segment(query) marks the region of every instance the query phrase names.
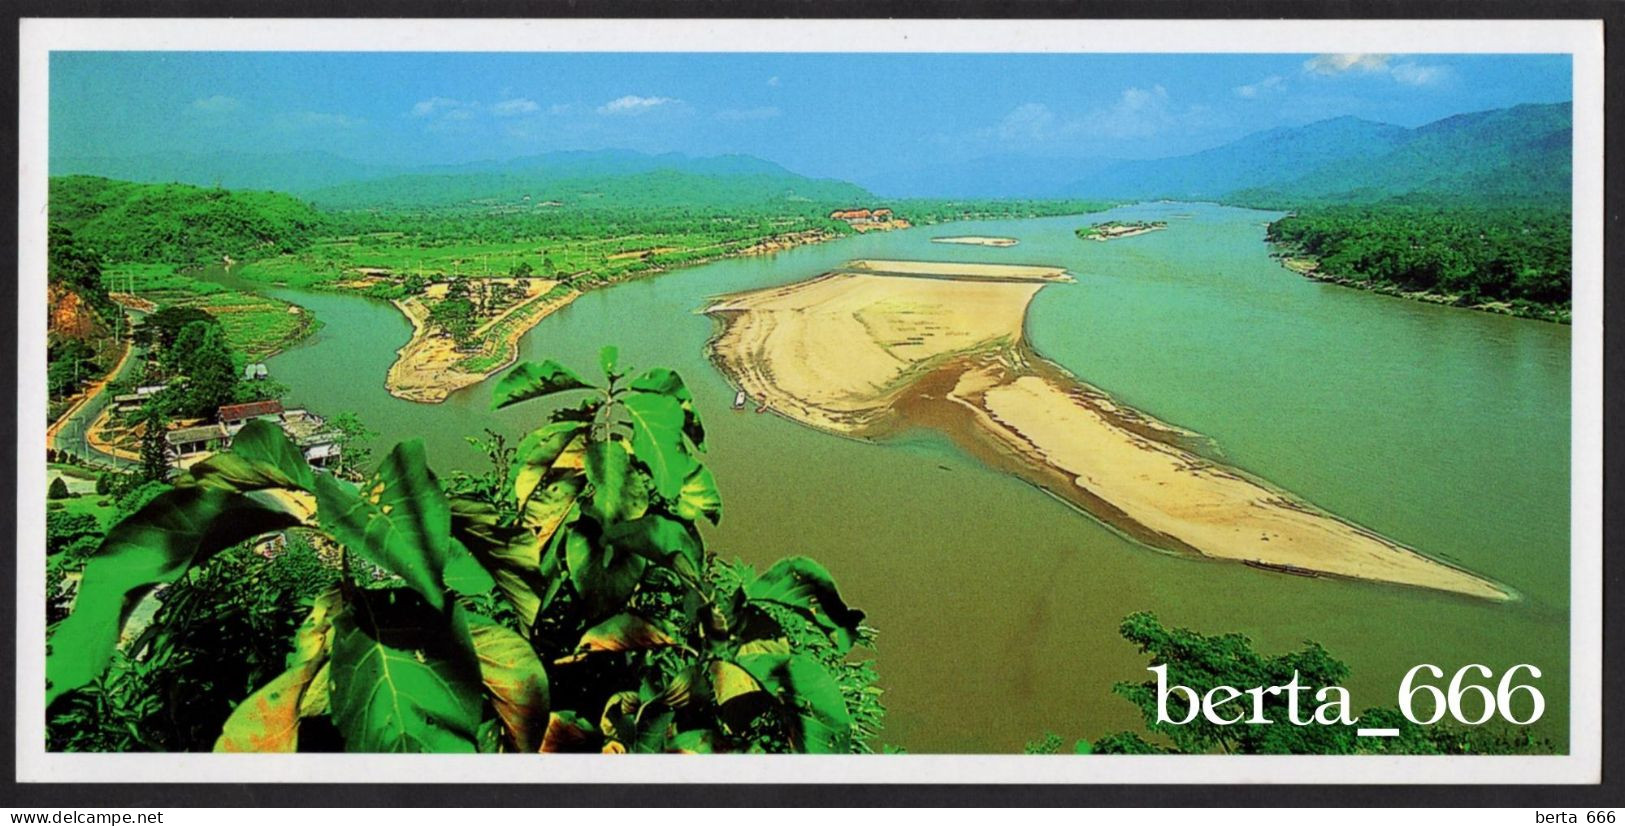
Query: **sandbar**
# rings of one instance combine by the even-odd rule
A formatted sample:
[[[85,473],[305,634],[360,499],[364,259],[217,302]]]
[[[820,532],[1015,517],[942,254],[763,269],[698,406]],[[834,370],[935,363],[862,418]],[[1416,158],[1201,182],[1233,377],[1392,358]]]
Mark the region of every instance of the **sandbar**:
[[[1072,280],[1062,268],[927,262],[861,261],[799,283],[720,297],[704,310],[719,322],[707,354],[738,387],[773,411],[821,431],[874,440],[913,426],[937,427],[983,460],[1045,489],[1148,546],[1302,575],[1343,577],[1413,586],[1496,600],[1511,599],[1508,589],[1335,516],[1249,475],[1196,453],[1194,435],[1126,406],[1034,352],[1023,336],[1027,307],[1040,288]]]
[[[1010,247],[1019,244],[1018,239],[1005,237],[981,236],[952,236],[932,238],[933,243],[964,245],[974,245],[992,247]]]
[[[391,301],[410,321],[413,330],[409,341],[399,349],[386,377],[386,387],[391,394],[407,400],[426,403],[442,403],[452,392],[477,383],[513,363],[517,359],[519,339],[544,318],[573,301],[581,293],[573,290],[551,299],[545,297],[558,281],[532,278],[525,280],[528,286],[525,297],[512,307],[483,323],[471,336],[483,343],[479,351],[460,350],[450,335],[438,331],[429,323],[429,305],[418,296]],[[472,371],[465,368],[466,361],[482,355],[495,356],[487,369]],[[430,298],[443,298],[448,284],[431,284],[426,294]]]

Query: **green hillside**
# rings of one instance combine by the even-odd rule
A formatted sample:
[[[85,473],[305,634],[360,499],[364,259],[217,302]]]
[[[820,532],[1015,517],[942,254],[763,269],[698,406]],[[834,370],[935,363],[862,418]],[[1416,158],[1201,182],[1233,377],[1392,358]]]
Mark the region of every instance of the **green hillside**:
[[[1528,203],[1562,207],[1568,203],[1572,171],[1571,107],[1566,104],[1524,105],[1501,110],[1460,115],[1416,128],[1395,149],[1362,161],[1331,164],[1295,178],[1266,186],[1232,192],[1230,198],[1241,202],[1292,205],[1308,203],[1369,202],[1404,196],[1478,204]]]
[[[733,171],[682,168],[679,164],[616,174],[597,164],[585,169],[574,166],[409,174],[341,184],[309,192],[310,200],[321,209],[346,210],[383,208],[396,209],[588,209],[604,207],[633,210],[681,208],[723,210],[779,205],[824,206],[866,202],[873,197],[861,188],[845,182],[806,178],[762,162]]]
[[[213,189],[180,184],[140,184],[82,175],[50,179],[49,206],[52,221],[71,231],[78,240],[112,262],[184,264],[218,260],[223,256],[244,259],[282,254],[304,248],[318,235],[325,221],[305,202],[281,193]]]

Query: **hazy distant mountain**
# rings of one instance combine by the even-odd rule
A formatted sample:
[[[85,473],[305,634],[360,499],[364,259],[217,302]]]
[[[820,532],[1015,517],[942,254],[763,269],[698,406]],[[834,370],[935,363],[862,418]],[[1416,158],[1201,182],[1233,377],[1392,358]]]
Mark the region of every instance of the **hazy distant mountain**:
[[[1410,129],[1344,117],[1297,127],[1268,130],[1201,153],[1159,160],[1123,162],[1081,179],[1066,190],[1076,197],[1204,199],[1288,205],[1313,201],[1377,200],[1408,195],[1470,199],[1566,199],[1570,183],[1572,106],[1565,103],[1520,105],[1506,109],[1459,115]]]
[[[1347,116],[1296,127],[1283,127],[1253,134],[1231,143],[1186,156],[1163,159],[1120,162],[1075,182],[1068,189],[1069,193],[1094,197],[1211,200],[1236,190],[1264,186],[1293,178],[1319,168],[1372,158],[1387,153],[1405,141],[1406,129]]]
[[[735,155],[696,158],[674,153],[657,155],[615,150],[594,152],[561,152],[497,162],[483,162],[452,167],[440,167],[329,186],[301,193],[321,208],[350,209],[378,207],[437,208],[479,205],[534,205],[554,201],[576,206],[598,202],[620,206],[733,206],[793,202],[827,204],[864,203],[874,197],[859,186],[841,181],[807,178],[755,157]]]
[[[200,186],[219,186],[227,189],[272,190],[297,193],[338,183],[399,174],[404,168],[363,163],[322,152],[266,153],[262,155],[226,152],[204,153],[169,152],[119,158],[95,157],[51,157],[50,176],[83,174],[141,183],[182,183]]]
[[[926,163],[904,168],[890,168],[852,176],[859,183],[879,195],[889,197],[959,198],[1050,198],[1067,196],[1070,187],[1080,176],[1096,172],[1119,161],[1100,158],[1075,159],[1016,155],[992,155],[964,161],[948,163]]]

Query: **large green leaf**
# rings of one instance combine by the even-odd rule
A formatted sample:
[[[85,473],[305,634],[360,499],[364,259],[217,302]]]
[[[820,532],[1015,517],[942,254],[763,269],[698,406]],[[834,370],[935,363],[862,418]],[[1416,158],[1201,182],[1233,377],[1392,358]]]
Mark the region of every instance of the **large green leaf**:
[[[603,373],[608,377],[614,376],[618,361],[618,348],[613,345],[607,345],[601,348],[599,355],[600,366]]]
[[[287,670],[236,707],[226,722],[214,747],[216,752],[297,752],[300,720],[327,708],[329,687],[327,666],[334,618],[344,606],[342,590],[334,585],[314,598],[310,613],[295,634],[293,651],[288,655]]]
[[[804,654],[787,655],[774,653],[739,656],[736,663],[777,699],[792,743],[800,751],[817,754],[849,752],[852,721],[837,681],[815,658]]]
[[[529,753],[539,750],[550,719],[548,677],[534,650],[525,639],[490,619],[476,614],[468,614],[469,625],[483,683],[512,741],[520,751]]]
[[[298,736],[304,695],[325,662],[325,658],[317,658],[290,668],[239,704],[228,718],[214,746],[215,752],[289,753],[297,751]]]
[[[699,539],[684,523],[656,514],[648,514],[639,518],[611,526],[605,533],[605,539],[615,547],[676,571],[691,578],[696,577],[703,568],[703,547]]]
[[[498,509],[488,503],[470,499],[451,498],[452,529],[455,536],[491,575],[497,589],[512,605],[526,626],[533,624],[541,606],[540,595],[547,586],[540,569],[544,538],[526,527],[504,524]]]
[[[527,362],[519,364],[500,379],[495,388],[492,409],[498,409],[527,400],[570,390],[590,389],[594,387],[569,369],[551,360],[539,363]]]
[[[629,651],[671,646],[678,643],[668,630],[648,619],[629,613],[621,613],[607,619],[584,632],[576,648],[576,653]]]
[[[482,720],[483,686],[477,661],[461,641],[470,635],[460,608],[449,615],[434,609],[412,590],[363,590],[347,610],[336,617],[331,667],[332,716],[350,752],[473,753],[476,749],[476,737]]]
[[[520,508],[524,508],[538,486],[546,479],[556,462],[578,436],[587,429],[589,423],[580,421],[563,421],[551,423],[528,434],[516,447],[512,472],[515,498]]]
[[[376,475],[358,492],[349,484],[324,474],[318,476],[316,487],[322,526],[343,544],[406,581],[437,610],[445,610],[448,565],[468,552],[450,539],[450,503],[426,466],[421,440],[413,440],[398,445],[382,463]],[[464,562],[452,567],[459,592],[489,590],[495,584]]]
[[[140,597],[155,585],[174,581],[190,566],[200,564],[219,551],[259,535],[299,524],[299,518],[260,494],[240,494],[213,488],[189,488],[166,491],[114,527],[85,566],[73,613],[62,622],[51,637],[47,664],[47,705],[63,693],[86,685],[105,670],[125,619]]]
[[[864,615],[862,611],[849,607],[841,596],[830,574],[813,559],[798,556],[781,560],[759,576],[745,581],[743,591],[750,600],[776,603],[797,610],[829,632],[842,654],[850,649],[855,640]]]
[[[678,402],[669,396],[645,392],[629,392],[621,400],[632,426],[632,445],[635,457],[648,468],[657,491],[665,498],[675,498],[695,463],[683,442],[684,414]]]
[[[711,471],[703,465],[697,465],[685,480],[675,503],[674,510],[678,516],[691,522],[697,522],[702,516],[715,524],[719,524],[722,514],[722,501]]]
[[[582,509],[584,513],[606,526],[641,515],[647,506],[647,496],[639,477],[632,472],[630,457],[624,443],[618,440],[606,440],[589,443],[585,456],[585,474],[592,487],[587,506]]]
[[[629,384],[629,389],[669,396],[678,402],[684,414],[684,432],[699,450],[705,450],[705,432],[691,393],[678,373],[667,368],[654,368],[647,371]]]
[[[342,589],[336,584],[314,597],[311,610],[306,619],[295,632],[294,649],[288,656],[286,664],[289,668],[324,657],[331,643],[333,619],[343,607]]]
[[[635,589],[646,566],[644,558],[595,540],[573,526],[565,529],[563,539],[564,555],[571,583],[582,600],[589,617],[602,616],[626,601]]]
[[[603,735],[592,722],[576,712],[565,710],[550,715],[540,751],[544,753],[577,752],[596,752]]]
[[[314,484],[314,475],[302,452],[276,424],[261,420],[249,421],[233,438],[231,450],[218,453],[195,465],[177,481],[177,487],[202,486],[232,491],[244,491],[271,488],[285,488],[310,491]]]

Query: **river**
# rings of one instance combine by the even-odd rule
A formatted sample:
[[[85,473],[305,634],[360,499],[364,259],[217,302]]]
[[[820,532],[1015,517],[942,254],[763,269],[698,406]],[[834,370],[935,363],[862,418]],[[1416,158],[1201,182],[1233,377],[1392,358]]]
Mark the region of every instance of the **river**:
[[[976,222],[865,235],[769,256],[718,262],[591,292],[538,326],[522,342],[523,359],[555,358],[590,375],[601,344],[618,344],[623,364],[674,367],[689,381],[707,425],[726,516],[709,538],[713,550],[763,566],[786,554],[807,554],[825,563],[879,632],[877,655],[889,715],[881,740],[917,752],[1010,752],[1051,730],[1070,740],[1143,727],[1134,707],[1111,693],[1114,682],[1146,680],[1145,659],[1116,633],[1123,616],[1147,609],[1171,626],[1246,634],[1265,652],[1281,652],[1313,639],[1350,665],[1355,708],[1394,704],[1401,677],[1416,663],[1433,662],[1448,674],[1469,663],[1538,665],[1547,707],[1536,733],[1566,749],[1568,677],[1570,327],[1384,297],[1301,278],[1270,260],[1262,235],[1273,213],[1197,204],[1142,204],[1092,216]],[[1032,304],[1027,331],[1035,349],[1135,408],[1210,437],[1208,452],[1359,524],[1509,585],[1521,598],[1507,605],[1372,583],[1303,578],[1160,553],[1135,544],[1038,489],[984,467],[932,432],[916,432],[876,445],[816,433],[777,416],[729,411],[733,392],[702,354],[712,323],[697,312],[711,295],[802,280],[863,256],[1062,265],[1078,282],[1045,287]],[[379,451],[398,440],[421,436],[436,469],[477,469],[482,458],[464,439],[489,427],[516,438],[539,421],[540,406],[489,412],[490,381],[430,406],[389,397],[383,378],[410,327],[387,303],[347,295],[274,288],[263,292],[309,307],[325,325],[311,339],[269,361],[272,377],[292,388],[290,401],[329,414],[352,410],[380,434]],[[1168,221],[1168,230],[1104,243],[1079,241],[1075,228],[1106,219]],[[1009,236],[1022,243],[1006,248],[932,244],[943,235]]]

